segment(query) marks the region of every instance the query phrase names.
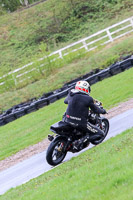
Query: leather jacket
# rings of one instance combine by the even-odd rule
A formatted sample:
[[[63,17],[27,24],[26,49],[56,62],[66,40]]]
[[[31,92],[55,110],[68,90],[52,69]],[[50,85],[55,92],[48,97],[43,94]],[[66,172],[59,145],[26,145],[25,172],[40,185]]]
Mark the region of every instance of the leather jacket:
[[[73,90],[70,91],[67,97],[64,101],[65,104],[69,104],[68,105],[66,112],[64,121],[71,124],[80,125],[86,124],[88,120],[88,109],[91,108],[95,113],[104,114],[107,112],[105,110],[98,107],[94,104],[94,101],[92,97],[88,95],[73,89]]]

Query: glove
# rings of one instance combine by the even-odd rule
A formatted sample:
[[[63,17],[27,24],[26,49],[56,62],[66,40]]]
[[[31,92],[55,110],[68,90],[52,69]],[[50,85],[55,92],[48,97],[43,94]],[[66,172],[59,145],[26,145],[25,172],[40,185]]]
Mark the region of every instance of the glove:
[[[106,114],[107,113],[105,109],[104,108],[102,114]]]

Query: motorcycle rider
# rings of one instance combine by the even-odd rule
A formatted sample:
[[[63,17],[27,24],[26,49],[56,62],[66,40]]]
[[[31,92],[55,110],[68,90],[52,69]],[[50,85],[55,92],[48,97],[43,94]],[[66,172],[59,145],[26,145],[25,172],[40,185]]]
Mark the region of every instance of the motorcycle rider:
[[[81,81],[83,80],[76,82],[75,88],[70,91],[67,97],[64,101],[65,104],[69,104],[68,105],[64,118],[64,121],[69,124],[81,130],[85,133],[85,136],[81,139],[74,142],[73,146],[77,149],[82,149],[82,148],[84,141],[88,140],[90,142],[98,139],[98,140],[104,137],[104,133],[101,129],[94,125],[88,122],[88,115],[89,107],[95,113],[102,114],[106,114],[106,110],[98,107],[94,104],[94,100],[93,99],[90,95],[91,89],[89,83],[86,81]]]

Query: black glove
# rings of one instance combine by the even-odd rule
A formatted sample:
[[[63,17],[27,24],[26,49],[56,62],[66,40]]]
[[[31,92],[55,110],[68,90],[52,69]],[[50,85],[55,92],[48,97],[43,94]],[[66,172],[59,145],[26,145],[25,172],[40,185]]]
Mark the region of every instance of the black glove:
[[[102,114],[106,114],[107,113],[105,109],[103,109]]]

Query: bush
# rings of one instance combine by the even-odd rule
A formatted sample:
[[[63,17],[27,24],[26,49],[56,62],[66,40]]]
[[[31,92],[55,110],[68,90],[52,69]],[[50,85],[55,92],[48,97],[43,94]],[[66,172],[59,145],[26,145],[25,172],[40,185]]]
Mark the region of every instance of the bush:
[[[1,0],[0,2],[4,9],[11,12],[15,11],[21,4],[19,0]]]
[[[18,9],[16,8],[19,8],[21,6],[27,6],[25,5],[30,4],[36,1],[39,1],[37,0],[25,0],[27,1],[23,0],[0,0],[0,3],[3,8],[7,11],[12,12],[16,10]],[[3,12],[2,14],[4,14]]]

